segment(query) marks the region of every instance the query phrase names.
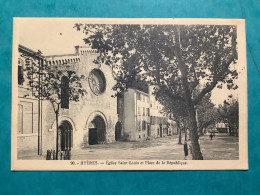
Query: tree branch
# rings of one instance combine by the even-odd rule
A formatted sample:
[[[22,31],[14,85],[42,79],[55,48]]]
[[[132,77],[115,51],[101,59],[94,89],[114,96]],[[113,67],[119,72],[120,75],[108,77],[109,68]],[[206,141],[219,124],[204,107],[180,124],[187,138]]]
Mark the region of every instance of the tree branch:
[[[215,74],[214,73],[213,82],[211,84],[206,86],[198,95],[193,101],[193,104],[196,105],[198,104],[205,95],[214,89],[218,82],[224,79],[225,77],[225,73],[228,69],[231,63],[235,60],[236,56],[236,52],[233,52],[233,53],[230,58],[225,64],[223,68],[219,73]]]
[[[237,33],[236,29],[233,29],[231,44],[232,44],[231,47],[232,54],[227,62],[223,65],[223,69],[218,73],[214,72],[215,73],[213,78],[213,82],[202,90],[200,94],[193,100],[193,104],[196,105],[199,103],[204,96],[205,95],[211,91],[212,91],[219,81],[223,80],[225,77],[225,73],[228,69],[230,65],[237,57],[236,43]],[[214,70],[217,65],[217,62],[220,61],[220,56],[219,58],[218,56],[217,61],[214,65]],[[216,71],[215,69],[214,71]]]
[[[163,96],[167,98],[168,96],[168,98],[178,100],[182,102],[186,105],[186,103],[184,99],[184,98],[179,95],[175,94],[177,95],[171,93],[167,90],[165,90],[164,89],[163,94],[159,95],[162,96],[163,98]]]
[[[183,87],[184,94],[186,105],[192,103],[191,100],[191,95],[188,83],[188,72],[185,63],[182,58],[180,34],[180,26],[175,26],[174,24],[174,38],[175,44],[172,50],[176,57],[178,63],[177,63],[179,68],[181,72],[182,87]]]

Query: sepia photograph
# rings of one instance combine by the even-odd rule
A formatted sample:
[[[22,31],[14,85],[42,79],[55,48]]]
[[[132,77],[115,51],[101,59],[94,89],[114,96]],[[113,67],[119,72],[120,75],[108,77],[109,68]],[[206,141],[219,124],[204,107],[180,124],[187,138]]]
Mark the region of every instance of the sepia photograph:
[[[58,171],[85,170],[89,171],[104,170],[248,170],[247,77],[246,54],[245,21],[241,19],[122,19],[87,18],[13,18],[12,97],[12,116],[11,171],[33,170],[47,170]]]

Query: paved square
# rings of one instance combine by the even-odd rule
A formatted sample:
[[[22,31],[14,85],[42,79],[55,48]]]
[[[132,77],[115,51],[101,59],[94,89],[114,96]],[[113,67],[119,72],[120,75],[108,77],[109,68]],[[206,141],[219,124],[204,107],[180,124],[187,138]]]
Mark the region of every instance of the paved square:
[[[184,149],[183,144],[178,144],[178,135],[156,138],[140,142],[117,142],[106,144],[91,145],[85,148],[81,149],[73,149],[71,159],[74,160],[99,160],[120,159],[143,160],[184,160]],[[238,160],[239,158],[238,137],[231,136],[223,134],[217,134],[211,141],[209,135],[205,135],[200,137],[199,141],[201,146],[201,150],[203,154],[204,160]],[[36,154],[32,154],[28,152],[25,156],[19,156],[18,159],[29,160],[45,160],[47,156],[37,156]],[[189,154],[186,160],[192,160],[191,154],[189,149]]]
[[[178,136],[176,135],[174,136],[170,136],[148,140],[140,142],[117,142],[109,144],[95,145],[89,146],[83,149],[74,150],[72,153],[72,159],[77,160],[97,159],[101,160],[112,159],[123,159],[146,160],[184,160],[184,152],[183,145],[178,145]],[[239,160],[238,149],[238,137],[236,137],[225,135],[217,135],[211,141],[209,135],[205,135],[200,137],[201,149],[205,160]],[[191,155],[189,150],[189,155],[187,159],[191,161]]]

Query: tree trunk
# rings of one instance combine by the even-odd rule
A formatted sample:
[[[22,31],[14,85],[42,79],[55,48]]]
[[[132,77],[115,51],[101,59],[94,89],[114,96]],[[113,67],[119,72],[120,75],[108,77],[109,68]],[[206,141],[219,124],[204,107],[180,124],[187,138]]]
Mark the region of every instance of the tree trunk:
[[[179,129],[179,139],[178,144],[182,144],[182,138],[181,129]]]
[[[41,102],[40,97],[39,95],[38,102],[38,155],[42,155],[42,136],[41,121]]]
[[[230,125],[229,127],[229,134],[231,137],[233,133],[233,129]]]
[[[204,133],[203,129],[205,129],[203,127],[199,127],[199,131],[200,135],[204,135]]]
[[[203,136],[206,132],[206,128],[203,128]]]
[[[178,144],[182,144],[182,138],[180,126],[178,121],[177,123],[177,128],[179,136],[179,139]]]
[[[187,141],[187,128],[185,126],[185,141]]]
[[[198,140],[199,138],[197,130],[197,124],[195,110],[194,108],[190,107],[189,110],[189,120],[190,132],[190,136],[192,148],[192,160],[203,160],[203,157],[200,148],[199,142]]]
[[[198,140],[199,137],[198,134],[197,128],[196,113],[192,100],[192,93],[191,93],[188,81],[188,71],[185,63],[182,58],[181,47],[180,26],[175,25],[177,26],[174,26],[174,35],[175,46],[173,50],[178,62],[178,67],[180,70],[181,74],[181,78],[184,95],[185,102],[187,107],[189,117],[190,135],[191,142],[192,148],[192,159],[195,160],[203,160],[203,158],[202,154],[200,150],[200,146]]]
[[[58,147],[59,149],[58,145],[59,146],[58,142],[59,138],[58,125],[58,111],[55,112],[56,116],[56,160],[58,160]]]

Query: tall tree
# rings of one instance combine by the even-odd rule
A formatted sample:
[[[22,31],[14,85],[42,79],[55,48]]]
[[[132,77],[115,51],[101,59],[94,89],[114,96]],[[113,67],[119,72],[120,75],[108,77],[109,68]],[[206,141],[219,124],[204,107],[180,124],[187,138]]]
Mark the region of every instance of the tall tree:
[[[223,105],[219,106],[218,112],[220,120],[228,125],[229,129],[229,130],[230,135],[233,135],[238,136],[239,122],[239,107],[238,100],[231,97],[231,99],[225,100]]]
[[[62,103],[67,109],[70,101],[79,101],[81,96],[85,96],[86,90],[82,89],[82,85],[81,83],[84,79],[84,75],[78,76],[75,71],[64,68],[58,65],[49,65],[44,58],[40,51],[29,55],[25,54],[22,56],[32,63],[25,64],[23,72],[25,77],[25,83],[24,88],[31,92],[34,97],[42,101],[43,100],[49,101],[51,104],[56,117],[56,133],[57,131],[56,140],[56,159],[58,159],[58,150],[59,146],[58,139],[59,135],[58,134],[58,118],[60,110]]]
[[[85,42],[93,48],[98,50],[101,53],[95,62],[109,65],[113,67],[115,78],[119,78],[116,89],[118,93],[127,87],[127,80],[134,76],[139,75],[141,79],[149,81],[152,84],[164,89],[164,94],[166,94],[174,101],[181,101],[188,113],[189,125],[192,148],[193,152],[191,157],[195,160],[203,159],[198,140],[198,135],[195,108],[206,94],[213,90],[216,86],[221,88],[221,83],[226,83],[231,88],[237,87],[233,84],[233,79],[237,77],[237,73],[234,67],[236,63],[237,58],[236,39],[237,35],[235,26],[221,25],[223,26],[213,25],[115,25],[103,25],[81,24],[75,24],[76,30],[82,30],[86,35]],[[155,92],[154,95],[159,97],[162,94]],[[199,89],[199,93],[193,93]]]
[[[175,100],[171,98],[166,94],[164,93],[165,89],[161,88],[160,89],[155,87],[154,89],[154,93],[158,93],[159,94],[161,90],[161,94],[159,97],[157,94],[156,99],[156,100],[160,102],[163,106],[163,112],[167,115],[172,117],[170,118],[176,122],[179,137],[178,144],[182,144],[182,133],[184,130],[185,134],[185,139],[187,136],[186,137],[186,132],[187,132],[185,128],[188,114],[186,109],[182,102]]]
[[[219,118],[218,110],[215,106],[211,101],[210,96],[211,98],[211,94],[210,93],[206,95],[205,95],[202,100],[199,104],[196,109],[197,113],[198,121],[198,130],[200,134],[204,134],[204,129],[205,129],[210,125],[215,124],[218,122]]]

